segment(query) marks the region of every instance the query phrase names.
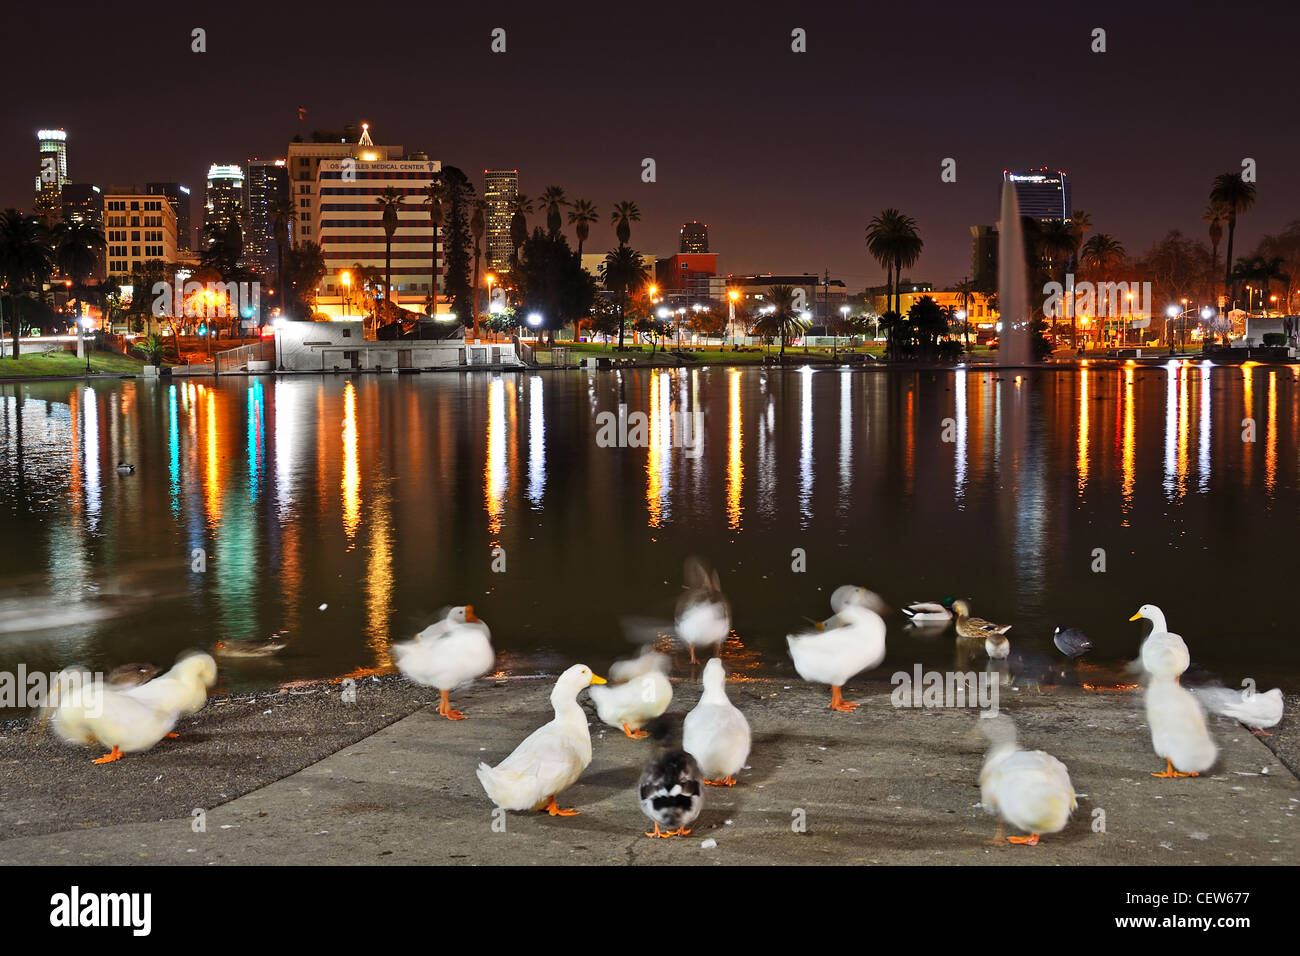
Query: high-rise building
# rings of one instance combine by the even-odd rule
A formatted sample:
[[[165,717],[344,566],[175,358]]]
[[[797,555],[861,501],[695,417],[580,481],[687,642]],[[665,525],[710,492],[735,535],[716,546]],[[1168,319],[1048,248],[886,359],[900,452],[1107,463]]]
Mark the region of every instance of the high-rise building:
[[[111,275],[128,275],[136,266],[152,260],[174,263],[177,258],[177,233],[176,214],[165,197],[142,192],[136,188],[109,187],[104,196],[107,272]]]
[[[327,269],[321,283],[318,304],[326,312],[360,314],[360,290],[357,278],[349,285],[342,277],[347,272],[350,279],[356,265],[373,268],[381,276],[385,271],[386,236],[383,226],[383,208],[376,199],[390,187],[405,196],[398,210],[399,224],[391,243],[392,302],[404,308],[421,313],[434,286],[433,269],[441,275],[442,261],[434,262],[436,236],[424,204],[425,191],[441,168],[439,161],[369,159],[348,157],[317,160],[317,178],[311,222],[318,228],[310,239],[320,245]]]
[[[398,160],[404,154],[401,146],[374,145],[369,134],[368,124],[363,124],[360,139],[354,142],[351,137],[355,132],[354,127],[346,127],[341,133],[314,133],[312,142],[294,141],[288,145],[287,162],[289,184],[296,214],[293,230],[293,245],[306,241],[319,242],[318,223],[313,219],[320,162],[349,160],[358,165],[361,161]]]
[[[971,246],[971,276],[976,289],[991,290],[997,288],[998,278],[998,254],[999,232],[996,224],[971,226],[972,241]]]
[[[188,252],[196,248],[196,238],[191,225],[191,192],[188,186],[172,182],[152,182],[146,184],[146,192],[151,195],[161,195],[166,197],[176,216],[177,226],[177,247],[180,252]]]
[[[484,170],[484,197],[486,201],[486,256],[488,269],[492,271],[508,269],[513,251],[510,233],[510,222],[519,191],[518,169],[506,170]]]
[[[80,222],[88,223],[102,232],[104,228],[105,205],[103,192],[98,185],[82,183],[66,183],[62,189],[61,212],[62,220],[67,223]],[[107,273],[107,256],[99,254],[93,276],[103,279]]]
[[[234,223],[243,231],[244,226],[244,172],[238,164],[225,165],[213,164],[208,171],[205,200],[205,229],[218,226],[224,229]]]
[[[42,129],[37,132],[40,164],[35,179],[36,204],[38,209],[45,211],[56,217],[62,213],[61,193],[68,180],[67,151],[67,133],[63,128],[55,129]]]
[[[247,265],[265,275],[270,275],[277,270],[277,253],[273,213],[277,203],[289,197],[289,181],[285,160],[254,160],[247,162],[247,215],[245,237]]]
[[[682,225],[680,235],[679,254],[705,254],[709,252],[708,239],[708,226],[693,220]]]
[[[1011,182],[1015,191],[1021,216],[1046,221],[1055,220],[1070,221],[1072,209],[1071,188],[1065,172],[1042,167],[1037,169],[1004,170],[1004,182]]]

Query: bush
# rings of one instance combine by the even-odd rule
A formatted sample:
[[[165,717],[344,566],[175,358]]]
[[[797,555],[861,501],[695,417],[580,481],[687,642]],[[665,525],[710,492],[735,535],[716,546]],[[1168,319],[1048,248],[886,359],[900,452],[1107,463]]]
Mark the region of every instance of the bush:
[[[960,361],[964,353],[962,343],[958,340],[945,339],[938,342],[938,354],[940,362],[948,362],[955,363]]]
[[[1285,334],[1278,332],[1265,333],[1262,337],[1263,345],[1270,347],[1284,347],[1287,343]]]

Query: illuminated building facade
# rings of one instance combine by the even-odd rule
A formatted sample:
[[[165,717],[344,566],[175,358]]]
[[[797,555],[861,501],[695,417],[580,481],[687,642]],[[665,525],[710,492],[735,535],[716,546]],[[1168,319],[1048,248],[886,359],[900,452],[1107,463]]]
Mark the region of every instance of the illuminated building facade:
[[[208,170],[205,199],[205,227],[220,227],[224,229],[233,224],[238,226],[242,232],[244,228],[244,173],[242,168],[235,164],[226,165],[214,164]]]
[[[62,206],[61,193],[68,180],[67,149],[67,132],[61,129],[41,129],[37,133],[39,145],[39,166],[35,181],[37,209],[49,212],[54,218],[61,214]]]
[[[245,237],[247,265],[264,275],[271,275],[277,271],[277,253],[273,213],[276,203],[289,196],[289,179],[285,160],[255,160],[248,161],[246,225]],[[293,222],[289,228],[292,235]]]
[[[708,234],[708,226],[693,220],[682,225],[680,232],[679,253],[686,254],[705,254],[709,253]]]
[[[370,138],[368,124],[363,124],[361,137],[356,141],[351,141],[356,129],[350,126],[338,134],[324,133],[314,134],[313,141],[294,141],[288,145],[287,160],[288,180],[295,207],[295,219],[293,227],[293,245],[306,241],[319,242],[319,226],[315,218],[319,166],[322,162],[349,160],[359,161],[398,160],[404,154],[401,146],[374,145]]]
[[[107,272],[111,275],[129,275],[135,268],[153,259],[173,264],[177,259],[177,228],[176,215],[166,197],[141,192],[137,189],[126,190],[111,187],[104,197]]]
[[[487,203],[485,211],[486,225],[486,260],[489,271],[508,270],[513,248],[510,236],[510,222],[519,190],[518,169],[506,170],[484,170],[484,188],[483,195]]]
[[[1071,188],[1065,172],[1044,167],[1036,169],[1004,170],[1004,182],[1010,181],[1015,191],[1021,216],[1046,221],[1055,220],[1070,221],[1072,206]]]
[[[151,195],[162,195],[167,199],[176,216],[177,228],[177,247],[179,252],[188,252],[196,249],[196,238],[192,229],[191,208],[191,191],[189,187],[175,182],[152,182],[146,184],[146,192]]]

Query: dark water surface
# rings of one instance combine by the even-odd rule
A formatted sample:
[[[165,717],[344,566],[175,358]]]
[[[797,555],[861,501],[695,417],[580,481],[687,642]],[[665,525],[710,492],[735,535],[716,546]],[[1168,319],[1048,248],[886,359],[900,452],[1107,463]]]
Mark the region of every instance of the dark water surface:
[[[1049,658],[1054,625],[1079,625],[1095,640],[1099,660],[1134,656],[1144,628],[1127,620],[1142,602],[1161,605],[1200,663],[1234,686],[1244,677],[1293,687],[1300,668],[1295,619],[1300,387],[1295,368],[1173,365],[1035,372],[698,370],[234,379],[0,385],[0,670],[57,668],[74,661],[102,669],[138,659],[164,664],[180,649],[286,631],[291,644],[278,658],[237,661],[223,668],[225,687],[244,688],[386,666],[390,642],[408,637],[445,604],[474,603],[511,670],[560,667],[579,658],[599,670],[626,651],[621,623],[630,618],[671,619],[686,555],[701,554],[717,566],[734,607],[733,664],[769,667],[785,662],[784,634],[826,613],[830,590],[850,581],[878,590],[891,603],[967,596],[976,614],[1010,624],[1016,652]],[[919,638],[891,619],[888,667],[952,663],[952,633]],[[651,450],[598,445],[598,414],[618,409],[647,413]],[[670,444],[689,408],[703,412],[701,455]],[[494,572],[494,548],[504,549],[505,572]],[[206,554],[206,571],[192,571],[196,550]],[[135,474],[119,476],[117,461],[135,463]]]

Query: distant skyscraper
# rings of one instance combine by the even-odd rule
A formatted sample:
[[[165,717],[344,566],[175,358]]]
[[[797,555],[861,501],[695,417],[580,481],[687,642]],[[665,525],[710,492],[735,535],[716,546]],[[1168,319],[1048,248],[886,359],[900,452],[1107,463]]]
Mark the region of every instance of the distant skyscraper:
[[[61,195],[63,187],[68,181],[67,150],[67,135],[64,129],[44,129],[37,132],[39,147],[39,168],[34,181],[38,208],[48,210],[55,217],[61,214]]]
[[[489,271],[508,269],[513,250],[510,234],[510,222],[518,195],[518,169],[508,170],[484,170],[484,197],[487,203],[486,214],[486,254]]]
[[[684,254],[709,253],[708,239],[708,226],[693,220],[682,225],[680,235],[679,253]]]
[[[1058,220],[1069,221],[1072,209],[1071,189],[1065,172],[1044,167],[1039,169],[1004,170],[1004,181],[1010,181],[1015,191],[1021,216],[1037,219],[1041,221]]]
[[[205,229],[209,226],[227,227],[233,223],[244,229],[244,173],[239,165],[227,165],[213,164],[208,171],[206,186],[205,209]]]
[[[191,191],[188,187],[178,183],[156,182],[146,184],[146,192],[151,195],[161,195],[167,198],[175,214],[177,223],[177,249],[182,252],[189,252],[195,248],[195,237],[191,225]]]
[[[86,222],[103,232],[105,207],[103,192],[98,185],[79,183],[66,183],[62,189],[61,212],[63,221],[68,223],[77,222]],[[106,276],[107,257],[101,252],[97,259],[96,267],[93,274],[101,279]]]
[[[247,193],[247,223],[245,235],[247,265],[268,276],[277,270],[277,257],[273,213],[276,203],[289,197],[288,171],[284,160],[250,160],[248,164]]]

